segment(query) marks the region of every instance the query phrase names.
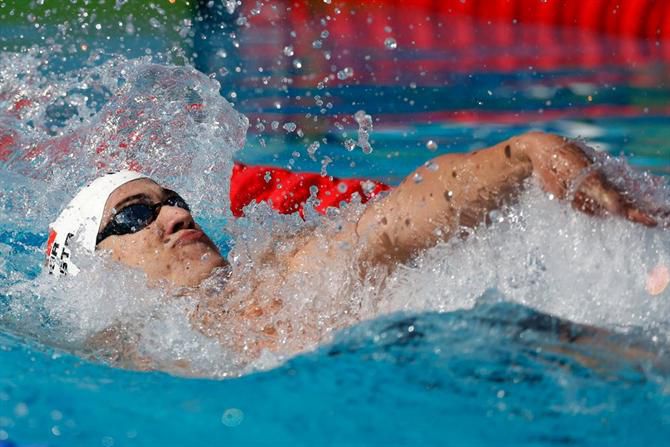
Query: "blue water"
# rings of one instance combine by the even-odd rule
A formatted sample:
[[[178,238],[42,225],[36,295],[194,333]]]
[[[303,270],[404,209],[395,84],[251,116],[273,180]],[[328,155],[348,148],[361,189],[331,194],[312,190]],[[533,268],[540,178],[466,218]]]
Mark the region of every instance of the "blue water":
[[[10,315],[8,304],[31,298],[16,291],[16,283],[30,286],[39,274],[48,213],[27,216],[27,224],[11,213],[29,200],[19,182],[2,193],[0,231],[0,446],[265,445],[664,445],[670,437],[670,363],[667,325],[653,321],[653,315],[667,315],[669,295],[663,293],[651,307],[625,308],[635,323],[625,324],[585,296],[583,313],[567,304],[560,315],[579,315],[583,321],[598,322],[608,330],[592,339],[592,329],[534,310],[545,290],[520,302],[501,292],[508,278],[496,278],[469,306],[440,313],[433,310],[401,311],[359,323],[338,333],[334,341],[297,356],[276,367],[235,378],[193,378],[159,372],[134,372],[96,361],[32,329],[40,314],[23,314],[25,321]],[[318,172],[327,158],[329,175],[369,177],[395,184],[417,166],[440,153],[470,151],[534,128],[580,138],[615,155],[626,155],[633,166],[660,174],[668,172],[670,152],[667,70],[669,66],[649,42],[634,42],[649,59],[638,64],[610,61],[599,70],[577,64],[530,69],[521,63],[509,70],[487,68],[486,62],[501,54],[501,48],[485,46],[494,38],[481,31],[479,45],[466,50],[443,47],[389,51],[364,42],[344,52],[333,36],[327,41],[333,54],[347,60],[357,75],[349,84],[318,88],[318,80],[333,70],[321,65],[322,51],[299,54],[312,79],[291,66],[290,59],[281,57],[284,42],[273,41],[274,25],[259,23],[240,33],[240,47],[225,76],[218,74],[222,92],[251,122],[246,145],[234,158],[247,162]],[[344,139],[356,136],[351,115],[361,108],[375,117],[371,154],[343,150]],[[619,248],[605,244],[608,255],[583,264],[594,277],[627,256],[626,242],[643,243],[644,237],[623,230]],[[544,49],[529,43],[505,50],[506,54],[540,58]],[[613,36],[600,36],[598,44],[604,53],[616,54],[625,44]],[[617,288],[635,287],[625,282],[595,292],[595,300],[620,299]],[[214,217],[204,223],[224,249],[230,241]],[[270,129],[273,121],[296,123],[306,136]],[[547,293],[548,297],[580,300],[573,288]],[[478,69],[458,70],[459,62],[474,59],[484,61]],[[368,67],[365,55],[386,66],[384,74]],[[196,58],[191,61],[207,74],[219,70]],[[313,161],[305,150],[312,141],[322,142]],[[431,301],[431,291],[407,295],[408,299]],[[568,45],[561,47],[568,60],[582,49]],[[624,357],[621,353],[637,347],[646,355]],[[57,115],[39,119],[65,127]],[[430,61],[445,61],[445,66],[421,68]],[[294,80],[289,88],[280,88],[282,77]],[[316,104],[315,95],[332,104],[331,108]],[[428,139],[438,143],[436,152],[425,147]],[[155,53],[161,50],[159,40],[150,40]],[[447,290],[454,285],[446,281],[434,287]],[[651,251],[663,260],[666,253],[656,247]],[[491,272],[502,260],[489,258]],[[561,307],[547,302],[541,309]],[[85,64],[79,55],[72,64]],[[531,282],[533,270],[522,281]]]
[[[343,332],[333,344],[297,358],[271,371],[232,380],[188,380],[157,373],[126,372],[85,362],[73,356],[26,343],[9,336],[3,336],[2,412],[0,421],[22,444],[89,445],[166,445],[210,443],[306,445],[381,444],[553,445],[558,444],[599,445],[615,443],[656,444],[669,435],[667,379],[649,371],[646,366],[623,362],[604,353],[585,351],[585,356],[599,361],[604,369],[586,367],[571,356],[551,351],[560,346],[550,320],[537,330],[528,322],[541,317],[527,309],[510,304],[483,303],[471,310],[442,314],[400,315],[380,319]]]

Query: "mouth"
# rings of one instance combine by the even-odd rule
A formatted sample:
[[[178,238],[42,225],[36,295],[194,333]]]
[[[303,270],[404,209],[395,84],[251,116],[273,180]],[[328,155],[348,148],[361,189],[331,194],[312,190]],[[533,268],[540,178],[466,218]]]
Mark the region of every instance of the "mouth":
[[[201,240],[204,236],[204,232],[200,230],[196,229],[186,229],[178,232],[174,241],[173,246],[187,245],[195,242]]]

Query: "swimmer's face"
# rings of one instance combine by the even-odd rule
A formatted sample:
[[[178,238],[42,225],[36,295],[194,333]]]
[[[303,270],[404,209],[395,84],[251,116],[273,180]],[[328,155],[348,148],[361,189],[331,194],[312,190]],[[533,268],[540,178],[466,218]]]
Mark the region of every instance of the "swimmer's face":
[[[195,286],[210,275],[215,268],[226,264],[215,245],[199,227],[188,210],[178,206],[172,206],[176,193],[166,189],[148,179],[139,179],[127,183],[116,189],[107,200],[99,231],[108,227],[109,222],[126,207],[137,204],[153,205],[163,203],[159,209],[155,219],[145,227],[135,233],[109,235],[99,242],[96,249],[109,251],[114,259],[126,265],[144,270],[150,282],[165,280],[179,286]]]

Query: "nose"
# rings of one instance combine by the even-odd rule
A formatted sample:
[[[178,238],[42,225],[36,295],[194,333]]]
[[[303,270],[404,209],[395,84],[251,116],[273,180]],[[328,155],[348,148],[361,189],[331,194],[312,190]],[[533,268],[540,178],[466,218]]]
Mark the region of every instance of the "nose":
[[[159,225],[163,227],[165,236],[169,236],[183,229],[191,229],[195,228],[195,223],[192,216],[189,211],[182,208],[166,205],[161,208],[157,220]]]

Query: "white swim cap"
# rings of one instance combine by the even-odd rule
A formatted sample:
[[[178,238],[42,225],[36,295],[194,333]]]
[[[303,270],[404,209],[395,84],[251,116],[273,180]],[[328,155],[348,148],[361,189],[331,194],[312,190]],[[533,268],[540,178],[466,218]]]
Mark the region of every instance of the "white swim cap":
[[[119,187],[131,181],[147,177],[134,171],[125,170],[100,177],[79,191],[54,222],[49,225],[50,232],[46,250],[47,265],[49,273],[58,276],[69,274],[76,275],[80,269],[72,262],[70,248],[73,242],[79,247],[91,253],[95,250],[97,237],[106,202],[110,195]]]

